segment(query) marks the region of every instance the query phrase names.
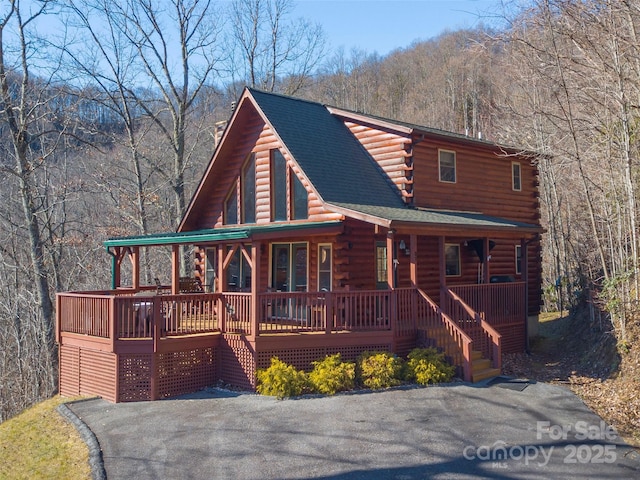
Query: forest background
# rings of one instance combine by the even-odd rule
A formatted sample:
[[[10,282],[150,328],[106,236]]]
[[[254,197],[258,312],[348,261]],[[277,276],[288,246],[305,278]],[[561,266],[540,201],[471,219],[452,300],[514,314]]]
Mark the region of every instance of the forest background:
[[[297,96],[348,109],[469,135],[539,153],[540,205],[543,221],[544,310],[559,310],[589,305],[592,313],[584,319],[614,338],[620,352],[631,351],[636,337],[631,333],[638,306],[638,193],[640,148],[640,0],[539,0],[504,4],[500,30],[483,27],[454,31],[381,55],[360,50],[328,49],[322,27],[295,16],[292,0],[118,0],[3,0],[0,9],[0,168],[3,180],[0,192],[0,422],[56,392],[57,354],[54,338],[55,292],[108,289],[111,265],[101,242],[110,237],[174,231],[213,152],[217,123],[228,119],[244,85]],[[148,283],[163,273],[153,267],[164,260],[143,255],[143,274]],[[44,28],[53,20],[63,28]]]

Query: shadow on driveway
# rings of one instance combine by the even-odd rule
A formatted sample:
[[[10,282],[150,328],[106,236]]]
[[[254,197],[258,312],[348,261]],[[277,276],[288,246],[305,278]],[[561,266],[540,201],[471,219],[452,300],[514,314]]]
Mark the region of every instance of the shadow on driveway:
[[[620,439],[618,435],[566,388],[540,383],[513,386],[515,382],[506,380],[482,387],[461,383],[423,388],[407,388],[323,397],[313,396],[284,400],[211,388],[198,393],[163,401],[113,404],[97,399],[69,404],[69,408],[94,432],[101,446],[108,480],[169,478],[174,479],[444,479],[493,478],[500,479],[543,478],[596,478],[603,479],[640,478],[640,455]]]

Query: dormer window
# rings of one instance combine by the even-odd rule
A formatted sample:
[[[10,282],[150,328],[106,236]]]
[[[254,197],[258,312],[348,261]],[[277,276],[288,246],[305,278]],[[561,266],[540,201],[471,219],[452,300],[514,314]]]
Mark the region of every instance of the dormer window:
[[[280,150],[275,149],[271,151],[271,220],[276,221],[299,220],[308,218],[308,194],[306,189],[296,174],[287,164],[287,162]]]
[[[439,181],[447,183],[456,183],[456,153],[452,151],[443,150],[439,150]]]

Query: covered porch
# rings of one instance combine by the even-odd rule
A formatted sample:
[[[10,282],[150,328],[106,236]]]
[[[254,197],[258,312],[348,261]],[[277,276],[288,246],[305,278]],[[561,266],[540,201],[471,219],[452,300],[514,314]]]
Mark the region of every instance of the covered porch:
[[[485,271],[486,283],[446,286],[445,263],[445,236],[437,237],[440,287],[435,296],[418,285],[418,232],[384,231],[386,249],[383,282],[377,289],[354,289],[336,286],[335,277],[325,289],[318,274],[307,272],[299,278],[315,276],[315,290],[308,279],[297,283],[289,273],[286,283],[278,283],[275,256],[279,245],[300,245],[302,240],[332,249],[339,249],[344,227],[341,222],[327,223],[234,228],[111,240],[106,243],[113,260],[112,289],[98,292],[73,292],[57,294],[57,339],[60,346],[60,391],[63,395],[96,394],[114,402],[160,399],[194,391],[219,381],[246,389],[255,389],[255,370],[267,367],[273,355],[301,370],[328,354],[340,352],[345,359],[354,360],[365,350],[390,351],[404,356],[415,346],[433,346],[444,352],[465,381],[476,381],[499,374],[504,342],[523,342],[527,314],[526,282],[490,283],[488,267]],[[140,285],[140,248],[161,245],[171,248],[171,284]],[[180,275],[181,246],[195,245],[195,268],[191,277]],[[399,237],[405,245],[402,259],[409,272],[409,284],[398,288]],[[246,266],[244,282],[236,282],[229,270],[240,262]],[[131,284],[123,287],[123,262],[129,261]],[[332,264],[346,261],[335,251]],[[295,258],[291,258],[291,270],[295,270]],[[212,257],[216,268],[209,269]],[[320,259],[313,260],[320,270]]]

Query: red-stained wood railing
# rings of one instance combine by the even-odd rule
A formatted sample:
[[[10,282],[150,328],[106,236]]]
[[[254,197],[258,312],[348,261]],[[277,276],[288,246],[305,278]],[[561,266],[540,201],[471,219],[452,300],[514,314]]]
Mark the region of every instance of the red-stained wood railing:
[[[249,335],[252,333],[251,324],[251,293],[229,292],[221,293],[221,316],[222,320],[221,327],[221,331],[229,333],[239,333]]]
[[[479,313],[484,320],[494,327],[499,327],[520,324],[526,320],[526,300],[525,296],[526,282],[511,282],[509,283],[495,283],[453,286],[448,288],[467,304],[470,308]]]
[[[110,338],[111,326],[111,320],[113,317],[113,313],[111,309],[111,299],[114,297],[103,295],[91,295],[80,293],[66,293],[64,294],[58,294],[58,332],[67,332],[87,335],[104,338]]]
[[[442,350],[451,360],[456,365],[462,368],[464,381],[472,381],[472,359],[471,352],[474,347],[472,338],[463,331],[458,324],[451,319],[436,303],[421,290],[418,290],[419,300],[417,303],[417,329],[423,333],[427,339],[432,340],[435,344],[434,346]]]
[[[260,322],[260,333],[290,333],[313,332],[327,332],[327,318],[331,318],[331,314],[327,315],[327,305],[331,306],[331,292],[269,292],[258,294]]]
[[[474,349],[482,352],[484,358],[490,359],[493,367],[494,368],[501,369],[501,335],[471,307],[466,302],[450,289],[445,289],[445,293],[443,305],[443,309],[456,323],[474,342]]]

